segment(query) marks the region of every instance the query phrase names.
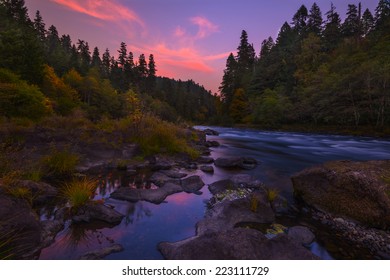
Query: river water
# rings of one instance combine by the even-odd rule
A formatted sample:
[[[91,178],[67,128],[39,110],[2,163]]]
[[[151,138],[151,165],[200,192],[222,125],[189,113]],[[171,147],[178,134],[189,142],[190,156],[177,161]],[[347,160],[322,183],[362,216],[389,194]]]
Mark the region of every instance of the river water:
[[[245,129],[210,127],[221,134],[217,136],[208,136],[208,140],[216,140],[222,145],[212,149],[211,157],[242,156],[256,158],[260,164],[255,169],[248,171],[228,171],[215,167],[214,175],[206,174],[198,170],[190,173],[200,175],[206,184],[200,195],[180,193],[169,196],[164,203],[157,205],[146,202],[133,203],[108,199],[110,192],[117,187],[128,183],[121,173],[103,174],[104,183],[97,198],[105,198],[107,203],[113,205],[117,211],[121,212],[125,217],[120,225],[110,228],[103,224],[68,226],[56,236],[56,240],[51,246],[41,251],[40,259],[76,259],[85,253],[109,246],[115,243],[120,244],[125,248],[122,252],[111,254],[105,259],[163,259],[157,248],[157,243],[164,241],[178,241],[195,235],[195,224],[203,218],[206,208],[206,202],[211,196],[207,188],[207,184],[227,178],[236,173],[246,173],[262,181],[269,187],[279,189],[283,196],[292,201],[292,187],[290,179],[291,175],[307,167],[332,160],[359,160],[390,159],[390,141],[365,137],[359,137],[332,135],[319,135],[285,132],[271,132]],[[314,244],[313,251],[323,258],[332,258],[319,244]],[[198,129],[206,129],[199,126]]]

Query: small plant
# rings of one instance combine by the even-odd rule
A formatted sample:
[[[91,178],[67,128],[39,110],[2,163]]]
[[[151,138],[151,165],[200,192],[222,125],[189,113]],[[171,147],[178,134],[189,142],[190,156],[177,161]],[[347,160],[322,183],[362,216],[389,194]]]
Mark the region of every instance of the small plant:
[[[71,174],[74,172],[79,159],[78,155],[72,153],[67,150],[57,151],[59,150],[54,149],[51,154],[43,158],[43,163],[46,168],[49,175],[54,176],[66,176]]]
[[[85,178],[78,178],[64,185],[61,191],[62,196],[68,200],[72,207],[76,209],[84,205],[93,198],[95,192],[98,185],[98,181],[84,177]]]
[[[276,198],[277,198],[279,194],[279,190],[275,189],[271,189],[267,188],[266,191],[266,196],[267,200],[269,203],[273,203]]]

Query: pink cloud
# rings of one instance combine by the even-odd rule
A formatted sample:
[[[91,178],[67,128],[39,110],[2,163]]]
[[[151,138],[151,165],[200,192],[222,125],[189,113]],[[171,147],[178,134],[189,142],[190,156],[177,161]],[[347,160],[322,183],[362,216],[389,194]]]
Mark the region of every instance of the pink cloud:
[[[103,0],[50,0],[53,2],[66,7],[71,10],[105,21],[120,22],[124,21],[127,22],[135,22],[143,27],[144,25],[143,21],[139,18],[135,12],[124,6],[120,4],[115,1]]]
[[[194,17],[189,20],[193,23],[193,24],[198,26],[198,33],[197,33],[195,38],[197,39],[201,39],[206,37],[213,33],[217,32],[219,29],[219,27],[211,22],[207,18],[198,16],[199,17]]]

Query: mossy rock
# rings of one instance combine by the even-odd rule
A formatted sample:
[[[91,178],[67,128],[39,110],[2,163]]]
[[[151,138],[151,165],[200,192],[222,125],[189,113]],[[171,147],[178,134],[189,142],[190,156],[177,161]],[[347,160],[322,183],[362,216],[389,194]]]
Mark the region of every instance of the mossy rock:
[[[322,165],[308,168],[292,177],[294,192],[297,198],[303,201],[310,206],[322,211],[329,212],[336,215],[351,218],[369,226],[385,229],[390,229],[390,179],[390,160],[380,160],[376,161],[363,161],[359,162],[345,161],[338,161],[328,162]]]

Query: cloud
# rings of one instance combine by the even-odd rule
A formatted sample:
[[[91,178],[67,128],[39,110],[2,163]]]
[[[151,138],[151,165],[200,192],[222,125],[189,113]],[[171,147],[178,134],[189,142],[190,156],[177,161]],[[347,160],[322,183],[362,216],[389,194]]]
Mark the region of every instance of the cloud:
[[[197,39],[201,39],[206,37],[213,33],[217,32],[219,29],[219,27],[211,22],[207,18],[198,16],[199,17],[192,17],[190,20],[193,24],[198,26],[198,32],[195,37]]]
[[[139,18],[135,12],[124,6],[120,4],[115,1],[105,0],[50,0],[53,2],[66,7],[71,10],[105,21],[118,22],[134,22],[143,27],[144,27],[143,21]]]

